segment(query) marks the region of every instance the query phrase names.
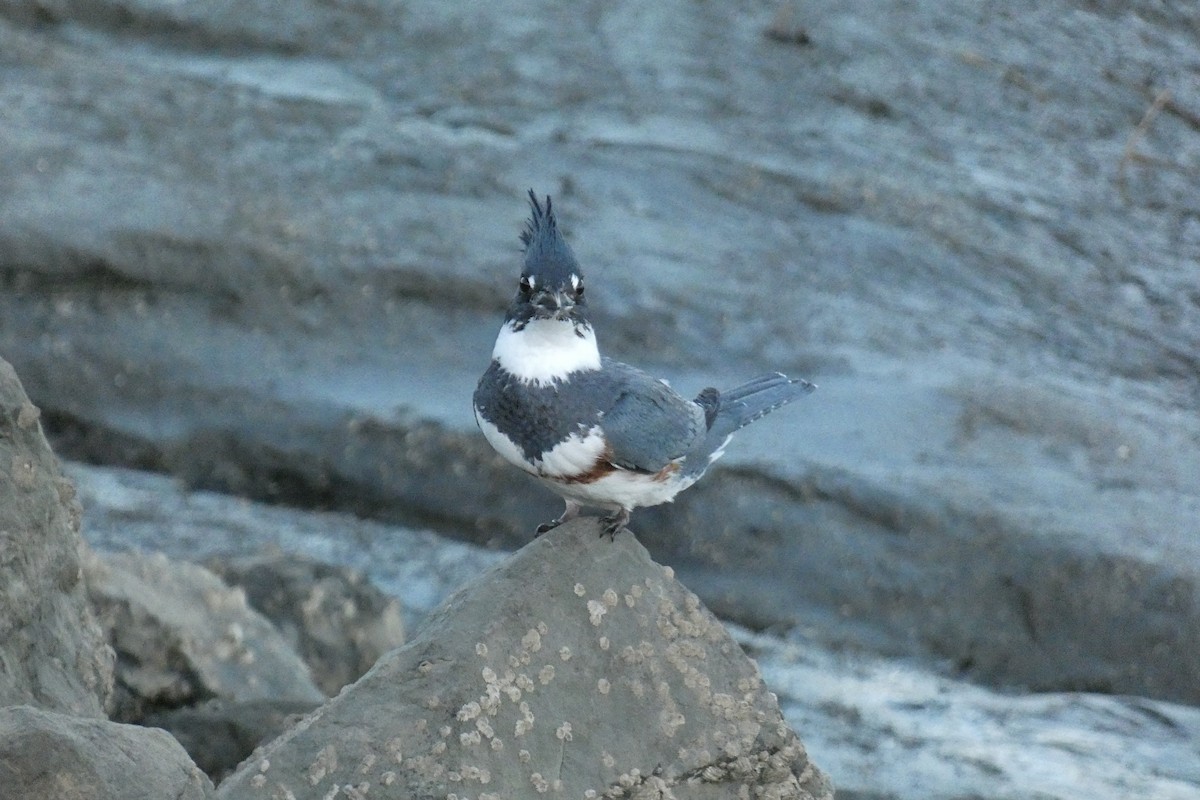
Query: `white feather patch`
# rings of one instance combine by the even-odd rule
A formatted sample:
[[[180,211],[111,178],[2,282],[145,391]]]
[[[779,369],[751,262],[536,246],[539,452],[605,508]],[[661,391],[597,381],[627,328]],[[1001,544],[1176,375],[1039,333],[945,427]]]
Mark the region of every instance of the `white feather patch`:
[[[590,471],[605,448],[605,440],[599,428],[594,427],[583,435],[573,434],[542,455],[538,464],[541,474],[547,477],[573,477]]]
[[[575,371],[599,369],[601,364],[597,343],[592,329],[585,325],[581,330],[583,335],[578,335],[574,324],[568,321],[535,319],[530,321],[520,330],[514,330],[512,323],[505,324],[498,335],[492,355],[506,371],[523,381],[546,385],[565,378]]]
[[[599,428],[595,427],[582,434],[573,434],[542,455],[540,459],[528,460],[520,447],[481,414],[476,407],[475,414],[477,422],[487,441],[505,460],[532,474],[552,480],[558,478],[570,478],[590,471],[605,448],[605,441]]]
[[[682,477],[680,473],[675,473],[663,480],[656,480],[651,476],[644,473],[622,470],[618,470],[590,483],[562,483],[549,478],[543,478],[543,483],[561,496],[585,506],[613,510],[620,508],[632,509],[640,507],[652,506],[672,501],[677,494],[692,485],[701,476],[697,475]]]
[[[709,464],[711,464],[723,456],[726,448],[734,436],[730,434],[724,440],[721,445],[712,452],[708,457]]]
[[[476,421],[489,444],[507,461],[523,470],[532,474],[537,474],[536,467],[527,461],[521,448],[489,421],[483,417],[478,408],[474,408]]]

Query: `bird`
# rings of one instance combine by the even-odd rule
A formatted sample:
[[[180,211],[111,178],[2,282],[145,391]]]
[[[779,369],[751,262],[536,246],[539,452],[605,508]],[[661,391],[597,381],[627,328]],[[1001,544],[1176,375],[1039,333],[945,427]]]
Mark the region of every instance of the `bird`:
[[[558,227],[550,195],[543,204],[530,188],[531,215],[520,235],[524,258],[516,293],[509,305],[488,365],[473,395],[474,416],[487,442],[507,461],[536,478],[566,501],[562,515],[537,527],[538,536],[576,517],[584,507],[605,511],[600,532],[611,539],[628,524],[633,509],[667,503],[698,480],[720,456],[736,431],[816,389],[815,384],[777,372],[763,374],[724,392],[710,386],[688,400],[665,382],[638,368],[602,355],[588,314],[583,270]]]

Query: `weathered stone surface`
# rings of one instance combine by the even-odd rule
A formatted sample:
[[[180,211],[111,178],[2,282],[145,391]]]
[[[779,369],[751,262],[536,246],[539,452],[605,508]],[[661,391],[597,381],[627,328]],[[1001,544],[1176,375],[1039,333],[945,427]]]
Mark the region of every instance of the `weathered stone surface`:
[[[1198,20],[1193,2],[1021,0],[996,9],[973,0],[756,4],[611,2],[582,13],[545,0],[465,4],[360,2],[161,3],[138,0],[0,0],[0,346],[77,456],[169,470],[190,484],[434,527],[448,535],[517,546],[556,503],[503,465],[477,436],[466,397],[483,367],[514,278],[525,187],[551,192],[585,270],[601,345],[694,391],[774,368],[808,374],[821,392],[741,435],[717,470],[671,507],[634,518],[655,558],[674,564],[710,606],[760,628],[823,622],[829,639],[950,667],[979,682],[1054,690],[1098,689],[1200,703],[1196,593],[1200,552],[1199,294],[1192,265],[1200,254]]]
[[[755,667],[716,619],[626,532],[610,543],[594,520],[580,520],[539,539],[447,599],[410,643],[386,656],[369,673],[287,733],[260,750],[218,788],[221,798],[326,797],[333,791],[383,798],[536,796],[544,791],[569,796],[716,798],[750,794],[794,799],[831,797],[831,787],[784,720]]]
[[[10,364],[0,358],[0,706],[24,704],[86,716],[103,716],[103,707],[112,686],[112,655],[89,609],[80,566],[83,543],[79,533],[81,512],[72,483],[64,477],[42,433],[39,410],[31,403]]]
[[[406,628],[413,629],[453,591],[509,554],[499,550],[488,550],[421,530],[385,524],[342,512],[306,512],[287,507],[247,501],[220,493],[189,490],[174,479],[155,473],[68,463],[69,474],[78,486],[86,517],[85,528],[88,544],[99,552],[163,551],[172,559],[199,561],[239,558],[252,559],[264,551],[303,552],[323,561],[361,572],[390,596],[400,598]]]
[[[790,634],[794,642],[728,625],[740,644],[754,657],[794,730],[801,731],[810,757],[835,780],[839,796],[859,800],[1012,800],[1042,796],[1048,800],[1128,800],[1132,797],[1189,800],[1200,796],[1200,763],[1193,757],[1200,734],[1200,709],[1142,698],[1083,692],[1032,692],[981,687],[908,658],[890,659],[827,645],[821,626],[840,628],[815,614]],[[426,614],[451,592],[504,558],[505,554],[341,513],[307,513],[205,492],[188,493],[169,477],[126,470],[69,465],[86,510],[86,530],[94,547],[169,545],[178,558],[230,552],[251,555],[269,546],[293,549],[363,570],[376,584],[401,597],[412,630],[420,629]]]
[[[766,630],[795,629],[826,644],[915,659],[946,676],[1050,692],[1101,691],[1199,703],[1200,463],[1198,291],[1200,104],[1195,78],[1200,26],[1194,3],[1021,1],[1000,8],[967,0],[815,4],[609,3],[578,10],[551,3],[328,2],[168,4],[130,0],[0,1],[0,347],[78,456],[172,471],[189,484],[402,521],[477,541],[518,545],[556,502],[499,463],[477,437],[467,401],[512,284],[524,187],[552,192],[588,276],[602,346],[694,390],[776,367],[806,373],[822,386],[807,405],[747,430],[716,471],[673,506],[634,518],[655,558],[674,565],[713,610]]]
[[[7,800],[195,800],[213,797],[213,785],[191,761],[181,746],[164,731],[94,719],[74,717],[25,706],[0,707],[0,794]]]
[[[233,771],[254,749],[281,734],[319,704],[312,702],[269,700],[254,700],[241,702],[215,699],[195,706],[149,713],[139,724],[168,731],[184,748],[198,767],[215,783]]]
[[[882,800],[959,800],[963,798],[1071,800],[1128,800],[1132,798],[1191,800],[1200,797],[1200,709],[1146,698],[1078,692],[1026,693],[995,690],[939,676],[905,662],[824,650],[735,629],[734,634],[761,666],[764,679],[778,696],[786,718],[804,737],[811,756],[836,779],[839,798]]]
[[[268,620],[247,606],[245,594],[198,565],[170,561],[161,554],[90,554],[84,565],[93,607],[117,655],[116,684],[112,718],[124,721],[140,721],[148,711],[191,705],[212,698],[243,700],[267,699],[318,702],[324,697],[312,681],[308,669]]]
[[[399,602],[374,587],[361,572],[316,561],[305,556],[275,552],[248,557],[208,559],[205,565],[227,583],[244,591],[250,606],[268,618],[308,665],[316,683],[324,693],[331,696],[366,672],[380,656],[404,643],[404,627]]]

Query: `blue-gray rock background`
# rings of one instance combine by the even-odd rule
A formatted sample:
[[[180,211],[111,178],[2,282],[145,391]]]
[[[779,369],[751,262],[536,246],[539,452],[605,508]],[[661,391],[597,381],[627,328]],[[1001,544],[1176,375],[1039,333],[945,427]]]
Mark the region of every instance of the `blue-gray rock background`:
[[[183,485],[312,509],[335,509],[496,549],[518,547],[558,501],[501,464],[474,430],[468,401],[517,275],[525,188],[550,193],[584,269],[602,347],[694,391],[776,368],[814,379],[819,392],[743,433],[717,470],[673,505],[636,514],[633,529],[720,615],[745,629],[814,758],[851,798],[1054,795],[1200,797],[1196,762],[1153,753],[1197,753],[1200,660],[1200,9],[1188,2],[908,3],[627,3],[155,2],[151,0],[0,0],[0,354],[14,365],[62,457],[172,474]],[[148,509],[175,508],[172,482],[76,467],[86,515],[106,548],[157,543],[174,555],[209,555],[203,534],[180,541],[160,514],[153,535],[135,536],[112,487],[135,481]],[[937,698],[961,694],[1003,721],[971,751],[954,726],[931,728]],[[1044,786],[1055,757],[1117,748],[1129,756],[1108,778]],[[1055,739],[1037,709],[1064,702],[1083,733]],[[413,558],[408,538],[389,534],[370,539],[375,564]],[[886,769],[857,767],[905,746],[921,752]],[[239,541],[262,546],[275,534],[248,522]],[[304,539],[316,556],[349,543]],[[850,681],[831,696],[814,675]]]

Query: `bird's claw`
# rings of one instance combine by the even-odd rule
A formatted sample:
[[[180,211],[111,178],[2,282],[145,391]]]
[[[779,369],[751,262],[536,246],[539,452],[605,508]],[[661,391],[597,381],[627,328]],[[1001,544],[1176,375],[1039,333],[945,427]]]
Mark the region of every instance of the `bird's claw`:
[[[610,541],[615,541],[615,537],[618,532],[625,527],[629,520],[630,513],[626,509],[621,509],[620,511],[610,516],[601,517],[602,526],[600,536],[607,536]]]
[[[600,537],[607,536],[610,541],[614,541],[616,536],[628,523],[631,514],[628,510],[623,509],[609,516],[600,517],[601,528]],[[538,525],[535,530],[535,539],[574,518],[578,512],[578,506],[569,506],[561,517]]]
[[[545,523],[539,524],[535,530],[535,538],[573,519],[578,515],[580,508],[578,504],[572,501],[566,501],[566,507],[561,515],[557,518]]]

